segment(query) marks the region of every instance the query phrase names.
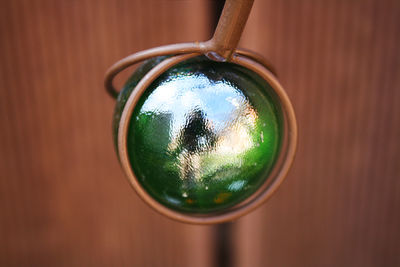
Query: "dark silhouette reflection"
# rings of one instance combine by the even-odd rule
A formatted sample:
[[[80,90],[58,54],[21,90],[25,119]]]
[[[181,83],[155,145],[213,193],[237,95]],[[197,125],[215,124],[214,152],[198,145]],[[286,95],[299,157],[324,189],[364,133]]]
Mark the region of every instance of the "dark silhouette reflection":
[[[200,109],[194,109],[187,114],[184,126],[180,131],[177,140],[179,153],[182,159],[180,168],[181,170],[181,177],[184,181],[183,188],[189,190],[193,187],[198,175],[198,165],[200,158],[200,153],[212,151],[217,141],[217,135],[213,130],[209,120],[206,118],[206,114]]]
[[[200,152],[208,150],[212,148],[217,140],[216,135],[213,131],[207,118],[203,111],[196,109],[187,114],[186,121],[184,127],[180,132],[179,139],[179,143],[191,154]]]

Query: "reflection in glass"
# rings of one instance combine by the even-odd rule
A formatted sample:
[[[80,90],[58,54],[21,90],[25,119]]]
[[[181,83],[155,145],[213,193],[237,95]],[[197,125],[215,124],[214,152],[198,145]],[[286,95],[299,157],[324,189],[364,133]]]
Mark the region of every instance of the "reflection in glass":
[[[152,84],[141,98],[133,113],[128,134],[128,145],[129,157],[135,174],[142,185],[156,200],[173,209],[186,212],[204,213],[222,210],[235,205],[249,196],[265,181],[277,157],[280,145],[281,125],[280,107],[275,101],[276,97],[269,85],[256,74],[240,66],[229,63],[213,62],[201,57],[182,64],[166,72]],[[134,85],[130,84],[127,90],[131,90]]]

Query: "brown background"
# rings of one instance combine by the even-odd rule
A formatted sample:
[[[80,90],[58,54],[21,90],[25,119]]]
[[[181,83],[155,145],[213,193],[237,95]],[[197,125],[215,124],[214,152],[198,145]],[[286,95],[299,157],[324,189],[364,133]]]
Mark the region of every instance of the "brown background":
[[[65,1],[45,0],[0,0],[0,266],[215,266],[215,228],[211,226],[192,226],[171,221],[152,211],[132,191],[119,166],[113,148],[111,136],[111,121],[114,102],[105,92],[102,84],[105,70],[118,59],[137,51],[164,44],[209,39],[218,1],[208,0],[76,0]],[[294,166],[278,193],[265,205],[232,225],[233,258],[236,266],[400,266],[400,86],[400,2],[396,0],[255,0],[255,4],[240,45],[265,55],[275,65],[280,79],[292,100],[297,113],[300,131],[299,149]]]

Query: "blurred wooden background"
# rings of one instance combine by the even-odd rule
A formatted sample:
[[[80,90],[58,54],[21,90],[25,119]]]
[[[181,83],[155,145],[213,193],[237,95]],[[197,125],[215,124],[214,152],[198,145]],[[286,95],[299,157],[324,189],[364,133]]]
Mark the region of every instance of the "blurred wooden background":
[[[155,213],[135,195],[122,173],[113,149],[111,134],[111,122],[114,102],[103,90],[103,76],[106,69],[118,59],[140,50],[164,44],[208,39],[211,35],[217,8],[221,3],[216,0],[36,0],[0,0],[0,211],[0,266],[215,266],[215,228],[211,226],[193,226],[174,222]],[[280,79],[292,100],[297,113],[300,131],[300,145],[294,166],[278,193],[265,205],[232,225],[233,266],[400,266],[400,102],[400,0],[256,0],[240,46],[252,49],[266,56],[276,67]]]

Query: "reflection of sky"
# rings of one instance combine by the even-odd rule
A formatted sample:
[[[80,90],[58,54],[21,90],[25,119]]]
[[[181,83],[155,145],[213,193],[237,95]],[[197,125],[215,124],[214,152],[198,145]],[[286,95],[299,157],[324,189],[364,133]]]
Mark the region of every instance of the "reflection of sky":
[[[240,89],[225,80],[214,81],[203,74],[187,73],[183,75],[176,75],[165,80],[149,95],[141,108],[140,113],[150,113],[156,115],[156,119],[167,118],[169,122],[168,129],[168,144],[166,152],[175,157],[176,162],[172,164],[179,169],[179,177],[184,181],[189,181],[181,186],[183,191],[182,197],[187,198],[189,193],[186,191],[194,181],[202,183],[202,177],[210,177],[214,180],[229,179],[239,173],[242,166],[249,167],[248,152],[260,146],[264,141],[264,135],[262,131],[258,132],[259,114]],[[247,182],[243,180],[236,180],[228,184],[226,189],[231,192],[238,192],[247,186]],[[168,202],[177,204],[179,200],[170,198]],[[239,168],[231,168],[235,165]]]
[[[233,112],[238,109],[241,103],[246,103],[247,101],[245,97],[240,91],[233,88],[232,85],[224,83],[223,81],[217,82],[213,82],[203,75],[193,75],[189,76],[181,76],[167,81],[162,84],[151,94],[142,107],[142,112],[152,111],[162,113],[168,113],[173,116],[172,130],[172,136],[176,135],[185,123],[186,119],[186,115],[195,109],[203,111],[209,121],[211,121],[215,131],[217,132],[227,126],[226,123],[231,117]]]

